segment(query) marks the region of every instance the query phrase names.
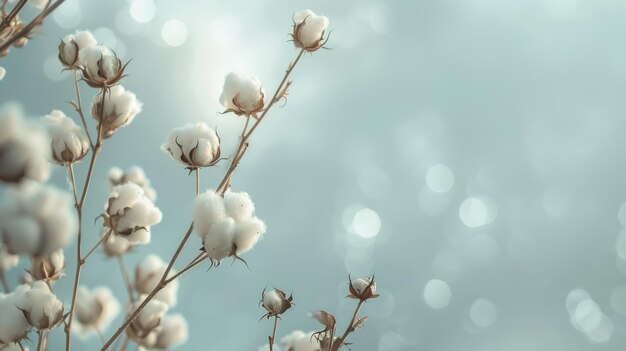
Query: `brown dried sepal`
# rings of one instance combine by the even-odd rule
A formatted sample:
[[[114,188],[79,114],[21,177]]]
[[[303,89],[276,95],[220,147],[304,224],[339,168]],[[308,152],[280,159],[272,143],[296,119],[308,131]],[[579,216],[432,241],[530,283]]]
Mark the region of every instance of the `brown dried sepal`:
[[[302,29],[306,23],[306,21],[309,16],[306,16],[302,22],[303,23],[297,24],[294,20],[293,28],[293,32],[291,36],[295,46],[309,52],[314,52],[324,47],[324,46],[328,40],[328,36],[324,38],[326,31],[323,31],[318,41],[312,45],[308,46],[304,45],[301,39],[301,33]]]
[[[346,297],[348,297],[362,301],[366,301],[366,300],[379,297],[380,295],[375,293],[376,285],[373,275],[371,278],[365,278],[369,280],[369,283],[361,293],[354,287],[350,275],[349,277],[349,290],[350,294]]]

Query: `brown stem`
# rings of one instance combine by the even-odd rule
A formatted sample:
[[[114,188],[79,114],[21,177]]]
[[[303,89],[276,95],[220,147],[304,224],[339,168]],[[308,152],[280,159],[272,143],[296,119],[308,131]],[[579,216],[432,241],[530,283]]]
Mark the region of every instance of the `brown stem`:
[[[98,241],[88,252],[81,260],[83,265],[84,265],[86,261],[95,251],[100,245],[103,242],[108,239],[112,232],[112,231],[110,228],[105,235],[101,236],[101,237]]]
[[[1,32],[8,27],[11,23],[17,16],[18,14],[27,2],[29,0],[20,0],[3,20],[0,24],[0,32]]]
[[[117,259],[123,279],[129,296],[130,302],[134,302],[134,296],[133,285],[129,275],[128,270],[127,270],[124,262],[123,255],[119,255],[118,254]]]
[[[167,278],[183,248],[193,231],[193,224],[192,222],[186,233],[169,263],[158,284],[134,311],[130,316],[128,316],[124,322],[108,340],[100,350],[101,351],[107,350],[112,344],[123,332],[128,326],[154,297],[161,290],[172,280]],[[181,276],[178,273],[176,277]],[[185,269],[182,272],[189,270]]]
[[[273,351],[274,342],[276,334],[278,321],[278,316],[275,316],[274,324],[273,329],[272,336],[268,337],[269,339],[269,345],[270,351]]]
[[[208,258],[205,253],[201,253],[185,267],[180,271],[171,276],[170,278],[166,279],[165,283],[168,284],[173,281],[186,272],[194,267]]]
[[[349,334],[354,331],[354,327],[353,327],[356,320],[358,314],[365,300],[360,300],[356,307],[349,325],[347,327],[344,333],[338,340],[336,344],[336,346],[334,350],[339,350],[344,343]]]
[[[269,111],[277,101],[278,96],[281,92],[287,82],[289,76],[303,55],[305,50],[301,49],[294,62],[290,64],[283,77],[272,98],[269,102],[267,106],[250,129],[250,130],[246,132],[248,121],[246,123],[246,128],[244,128],[240,142],[234,157],[225,175],[216,190],[219,194],[223,194],[228,189],[230,181],[232,175],[247,149],[248,141],[252,134],[265,117]]]
[[[196,183],[195,192],[196,196],[200,195],[199,194],[200,188],[200,169],[196,167],[195,172]]]
[[[6,294],[10,293],[11,289],[7,279],[5,275],[5,271],[4,268],[0,268],[0,281]]]
[[[87,136],[92,150],[94,149],[94,145],[88,129],[88,128],[82,107],[81,96],[80,89],[78,83],[78,70],[74,69],[73,71],[74,82],[77,99],[76,105],[74,106],[81,119],[83,126],[85,132]]]
[[[33,29],[44,22],[42,21],[66,0],[57,0],[55,3],[49,6],[44,10],[29,23],[21,30],[10,38],[0,45],[0,52],[2,52],[9,48],[13,43],[22,38],[28,36]]]

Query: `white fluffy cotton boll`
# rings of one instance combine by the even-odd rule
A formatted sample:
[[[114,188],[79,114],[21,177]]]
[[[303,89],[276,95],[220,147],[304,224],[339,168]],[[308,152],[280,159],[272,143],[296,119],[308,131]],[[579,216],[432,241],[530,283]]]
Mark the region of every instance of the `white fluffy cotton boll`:
[[[169,350],[186,342],[188,338],[188,324],[184,317],[180,314],[174,314],[172,315],[166,315],[164,319],[161,321],[160,330],[157,335],[157,339],[154,348],[161,350]]]
[[[135,287],[140,294],[148,294],[156,287],[167,268],[167,264],[158,256],[153,254],[148,256],[138,264],[135,270]],[[178,281],[174,280],[168,284],[160,292],[155,295],[155,298],[167,304],[171,307],[175,306],[177,303],[177,295],[179,287]],[[172,269],[169,274],[168,278],[176,273]]]
[[[47,159],[50,154],[50,141],[47,133],[40,125],[26,121],[23,116],[21,109],[15,105],[11,104],[3,107],[0,111],[0,181],[12,183],[18,183],[25,179],[37,181],[45,181],[49,176],[49,167]]]
[[[0,205],[0,231],[4,245],[10,254],[24,254],[36,256],[43,255],[48,255],[70,243],[76,232],[76,222],[71,197],[66,192],[62,192],[50,186],[45,186],[30,181],[17,187],[7,189],[4,200]]]
[[[223,113],[232,112],[238,115],[252,115],[262,110],[264,106],[264,99],[265,93],[259,80],[255,77],[243,75],[235,72],[231,72],[226,76],[222,92],[219,101],[226,109]]]
[[[317,351],[321,350],[320,343],[312,336],[313,332],[306,333],[302,331],[295,331],[290,334],[282,338],[281,340],[286,350],[291,351]]]
[[[292,34],[295,46],[310,52],[316,51],[324,45],[325,41],[324,35],[329,24],[329,19],[324,16],[319,16],[310,10],[307,9],[294,14],[293,18],[294,24],[293,34]]]
[[[5,271],[10,269],[16,266],[19,262],[19,256],[10,254],[1,242],[0,243],[0,270],[4,270]]]
[[[30,325],[22,312],[18,307],[22,304],[26,292],[31,289],[29,285],[18,285],[12,293],[6,294],[0,293],[0,348],[5,344],[7,344],[19,341],[26,337],[26,335],[31,326]]]
[[[115,298],[111,290],[107,287],[100,287],[90,290],[80,285],[77,295],[75,310],[74,322],[72,325],[73,329],[83,335],[88,335],[96,331],[103,333],[111,322],[118,314],[120,310],[119,302]]]
[[[129,125],[142,110],[142,104],[137,98],[135,94],[127,90],[121,85],[115,85],[109,89],[109,92],[105,94],[104,106],[102,106],[102,93],[98,94],[94,99],[92,106],[92,115],[95,120],[102,123],[102,134],[104,138],[110,137],[120,128]]]
[[[136,184],[132,183],[125,183],[114,187],[108,200],[105,206],[105,226],[111,229],[116,234],[122,236],[132,244],[147,244],[150,240],[150,227],[160,222],[162,218],[160,210],[146,197],[142,188]]]
[[[52,141],[52,160],[59,165],[68,165],[82,160],[89,150],[89,140],[84,130],[75,123],[60,110],[53,110],[50,114],[43,117],[44,122],[46,126]]]
[[[188,124],[182,127],[173,129],[168,136],[166,141],[161,148],[165,151],[169,153],[174,160],[191,169],[213,166],[220,160],[221,153],[220,142],[220,138],[214,130],[204,123],[199,123],[195,124]]]
[[[223,199],[226,211],[228,215],[237,221],[242,221],[251,218],[254,212],[254,204],[251,199],[247,192],[233,192],[229,190],[224,195]]]
[[[59,45],[59,50],[58,57],[63,66],[70,69],[76,69],[79,63],[79,53],[81,49],[97,46],[97,40],[90,31],[77,31],[73,34],[66,35],[61,41]]]
[[[17,306],[23,313],[30,325],[40,330],[46,330],[56,327],[63,319],[63,314],[64,310],[63,303],[51,291],[48,285],[42,281],[35,281],[30,289],[25,291]]]
[[[161,301],[152,298],[138,314],[137,316],[130,325],[129,332],[134,340],[140,339],[159,326],[169,308],[167,304]],[[142,295],[130,308],[129,313],[133,313],[143,302],[148,295]],[[148,342],[148,344],[154,344],[154,341]],[[156,335],[154,337],[156,340]]]
[[[236,254],[240,255],[252,249],[266,231],[265,223],[257,218],[255,217],[236,223],[236,226],[233,239],[236,246]]]
[[[200,237],[204,237],[209,231],[212,225],[223,220],[226,216],[225,204],[223,198],[213,190],[209,190],[204,193],[198,195],[194,201],[193,212],[194,227],[196,232]]]
[[[155,189],[151,187],[151,183],[142,168],[138,166],[133,166],[125,171],[118,167],[114,167],[109,170],[107,178],[110,187],[126,183],[133,183],[139,185],[143,189],[144,193],[152,202],[156,201],[157,195]]]
[[[63,249],[58,249],[49,255],[35,256],[31,256],[30,261],[31,259],[30,275],[34,280],[55,281],[62,278],[65,267],[65,259]]]
[[[130,242],[123,237],[116,235],[109,235],[108,238],[103,241],[102,246],[105,253],[108,257],[114,257],[122,255],[132,250],[133,246]],[[101,234],[101,236],[106,235],[106,228]]]
[[[79,54],[79,61],[85,82],[92,87],[97,88],[104,88],[111,87],[117,83],[123,77],[124,67],[121,61],[114,52],[103,46],[93,46],[80,49]]]
[[[207,234],[203,238],[203,247],[209,258],[216,261],[220,261],[225,258],[231,256],[233,252],[233,242],[235,227],[235,221],[231,218],[226,218],[221,221],[213,224]]]

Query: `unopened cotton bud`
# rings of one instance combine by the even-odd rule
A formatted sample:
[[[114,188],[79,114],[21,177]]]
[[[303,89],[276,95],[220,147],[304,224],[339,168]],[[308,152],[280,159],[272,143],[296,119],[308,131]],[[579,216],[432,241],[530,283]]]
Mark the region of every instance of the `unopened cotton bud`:
[[[186,166],[191,170],[215,165],[221,158],[220,138],[214,130],[204,123],[198,123],[194,125],[190,124],[172,130],[168,136],[166,141],[161,148],[170,154],[173,159]]]
[[[219,101],[226,109],[224,113],[232,112],[238,115],[253,115],[262,110],[264,106],[264,99],[265,93],[260,82],[256,77],[248,76],[233,72],[226,76],[222,92]]]
[[[14,267],[18,264],[19,260],[19,256],[10,254],[4,246],[0,240],[0,270],[4,270],[5,271]]]
[[[128,240],[121,236],[115,235],[108,235],[108,237],[103,241],[102,246],[105,253],[108,257],[120,256],[132,250],[133,247]],[[105,229],[101,234],[101,236],[107,235],[107,230]]]
[[[132,183],[136,184],[142,188],[145,194],[152,202],[156,201],[157,195],[155,189],[151,187],[151,183],[142,168],[138,166],[133,166],[124,172],[121,168],[114,167],[109,170],[107,179],[108,183],[111,188],[124,183]]]
[[[162,218],[160,210],[146,197],[142,188],[136,184],[132,183],[126,183],[114,187],[108,200],[105,206],[104,223],[106,227],[112,230],[114,234],[121,235],[132,244],[145,244],[149,242],[151,234],[150,229],[151,226],[160,222]]]
[[[58,58],[64,67],[70,69],[79,69],[79,53],[81,49],[97,46],[97,41],[90,31],[77,31],[73,34],[66,35],[61,41],[58,48]]]
[[[316,51],[324,45],[327,39],[324,37],[330,20],[324,16],[319,16],[310,10],[307,9],[294,14],[293,19],[294,22],[292,35],[295,46],[310,52]]]
[[[24,120],[21,109],[14,105],[10,104],[3,107],[0,111],[0,181],[12,183],[18,183],[26,179],[37,181],[46,181],[49,175],[49,168],[47,159],[50,154],[50,140],[44,128],[37,124]]]
[[[5,344],[17,342],[27,337],[27,334],[31,326],[24,316],[23,312],[18,308],[24,301],[26,292],[31,289],[29,285],[18,285],[11,293],[5,294],[0,293],[0,348]]]
[[[137,114],[141,112],[142,107],[142,103],[137,99],[135,94],[126,90],[122,85],[115,85],[109,89],[105,95],[104,104],[103,106],[102,93],[100,93],[94,98],[92,106],[92,115],[94,119],[102,124],[102,137],[109,138],[120,128],[126,126],[132,122]]]
[[[48,285],[42,281],[35,281],[30,289],[25,292],[23,297],[17,306],[22,312],[29,324],[39,330],[45,330],[55,328],[63,319],[63,315],[64,309],[63,304],[51,291]]]
[[[261,303],[263,307],[267,310],[267,314],[263,316],[269,318],[279,316],[285,312],[292,307],[293,298],[291,294],[288,298],[283,291],[274,288],[270,290],[264,290],[262,294],[262,298]]]
[[[31,182],[22,183],[19,187],[7,189],[3,201],[0,205],[0,235],[3,243],[9,253],[14,254],[23,254],[35,256],[48,255],[70,243],[75,234],[76,223],[72,201],[69,195],[50,186],[46,186]]]
[[[107,48],[102,46],[92,46],[80,49],[79,54],[79,61],[81,65],[81,69],[83,74],[83,78],[88,85],[94,88],[106,88],[111,87],[120,81],[124,74],[125,67],[115,53]]]
[[[89,140],[84,130],[75,123],[60,110],[54,110],[48,115],[44,116],[44,121],[46,125],[52,141],[52,160],[59,165],[70,165],[83,159],[89,150]]]
[[[42,256],[35,256],[31,257],[31,267],[29,272],[34,280],[55,281],[60,279],[63,274],[65,267],[65,259],[63,249],[58,249],[50,254]]]
[[[131,323],[127,330],[128,335],[134,340],[140,343],[143,341],[148,344],[155,344],[156,340],[156,332],[169,308],[167,304],[161,301],[153,299],[148,302]],[[143,302],[146,299],[147,295],[143,295],[129,308],[129,313],[133,313]],[[150,335],[150,340],[143,340]]]
[[[72,327],[81,334],[88,334],[94,331],[103,332],[117,315],[120,309],[120,305],[108,287],[100,287],[90,290],[82,286],[78,289],[75,310],[75,318]]]
[[[376,282],[374,281],[374,277],[370,278],[361,278],[353,280],[350,279],[349,286],[349,290],[350,292],[349,297],[363,301],[372,298],[376,298],[380,296],[376,292]]]
[[[153,254],[148,256],[138,264],[135,270],[135,289],[141,294],[148,294],[156,288],[168,266],[159,256]],[[154,297],[172,307],[177,304],[177,295],[179,284],[176,279],[168,284],[160,291]],[[168,278],[177,272],[170,270]]]

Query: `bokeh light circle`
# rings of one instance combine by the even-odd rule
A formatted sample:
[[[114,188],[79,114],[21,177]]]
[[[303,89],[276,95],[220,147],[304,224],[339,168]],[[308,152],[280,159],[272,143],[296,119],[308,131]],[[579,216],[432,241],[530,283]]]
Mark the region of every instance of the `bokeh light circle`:
[[[449,304],[452,296],[452,293],[449,285],[445,282],[441,280],[437,279],[432,279],[426,284],[423,292],[423,296],[424,300],[429,307],[437,310],[446,308]]]
[[[363,208],[356,212],[353,218],[352,224],[354,232],[358,235],[364,238],[371,238],[377,236],[381,228],[381,220],[377,212],[368,208]]]
[[[185,43],[187,39],[188,34],[188,30],[186,24],[182,21],[178,19],[171,19],[164,24],[161,32],[161,36],[164,42],[168,45],[172,47],[177,47]]]
[[[487,299],[479,299],[474,301],[470,309],[470,317],[472,321],[477,327],[484,328],[488,328],[492,326],[497,320],[498,312],[496,307],[494,303]]]
[[[426,182],[428,186],[433,192],[440,193],[445,193],[451,190],[454,184],[454,176],[452,171],[446,166],[442,164],[438,164],[431,167],[427,170],[426,177]]]

